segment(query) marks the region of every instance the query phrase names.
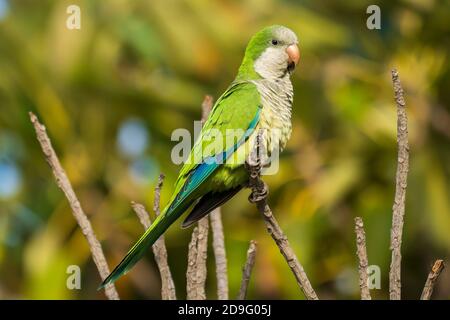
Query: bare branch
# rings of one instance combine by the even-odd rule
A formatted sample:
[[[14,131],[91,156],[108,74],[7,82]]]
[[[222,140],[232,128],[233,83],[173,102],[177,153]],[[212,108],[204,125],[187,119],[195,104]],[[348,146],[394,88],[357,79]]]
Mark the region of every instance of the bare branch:
[[[256,138],[255,147],[246,163],[247,169],[250,175],[249,180],[249,186],[252,190],[252,193],[249,198],[249,201],[256,204],[258,210],[263,216],[268,232],[272,237],[289,266],[296,279],[299,286],[308,300],[318,300],[317,295],[312,287],[310,282],[303,268],[289,243],[287,238],[280,227],[277,221],[273,215],[272,211],[267,202],[268,188],[266,184],[260,178],[261,167],[260,154],[259,150],[260,148],[261,135],[259,132]]]
[[[247,257],[246,262],[243,268],[243,272],[241,284],[239,292],[237,299],[239,300],[243,300],[246,298],[250,277],[255,263],[255,259],[257,250],[257,242],[251,239],[250,244],[250,245],[247,251]]]
[[[389,291],[391,300],[401,300],[401,249],[405,209],[405,202],[407,183],[407,178],[409,167],[409,157],[408,134],[406,107],[402,89],[397,70],[392,69],[392,78],[397,108],[397,133],[398,153],[396,179],[395,199],[394,199],[392,223],[390,247],[392,254],[389,278]]]
[[[201,119],[202,125],[205,123],[208,118],[210,112],[211,112],[213,105],[213,100],[212,96],[208,95],[206,95],[201,105],[202,109],[202,117]]]
[[[195,226],[189,246],[188,257],[188,265],[186,274],[187,286],[187,300],[205,300],[206,296],[205,285],[207,273],[206,263],[207,255],[207,244],[209,224],[208,217],[204,217],[198,222],[198,226]]]
[[[198,226],[196,226],[193,230],[190,243],[189,242],[188,257],[188,264],[186,274],[187,299],[188,300],[195,300],[197,297],[197,290],[196,286],[197,280],[196,266],[197,256]],[[206,295],[204,294],[204,298],[206,299]]]
[[[228,286],[227,263],[225,246],[224,239],[223,227],[220,207],[210,213],[210,217],[212,233],[213,237],[213,249],[215,257],[216,265],[217,288],[218,300],[228,300]],[[211,110],[213,106],[213,98],[207,94],[204,99],[202,106],[202,124],[205,123]]]
[[[154,211],[156,216],[159,216],[160,214],[160,197],[161,191],[164,181],[165,177],[163,173],[160,173],[157,185],[155,189],[154,198],[153,211]]]
[[[356,253],[358,257],[359,261],[359,282],[361,294],[361,300],[371,300],[370,292],[368,286],[368,275],[367,271],[368,265],[368,259],[366,247],[366,241],[364,228],[363,221],[361,217],[355,217],[355,223],[356,243],[357,249]]]
[[[152,248],[159,271],[160,271],[162,288],[161,286],[161,296],[163,300],[176,300],[176,296],[175,287],[171,273],[168,263],[167,256],[167,250],[165,245],[164,236],[161,236],[154,244]],[[133,209],[138,216],[146,231],[151,225],[150,217],[148,213],[143,205],[133,201],[131,204]],[[155,196],[154,209],[157,216],[160,212],[159,205],[160,194],[163,182],[164,176],[163,174],[160,174],[159,180],[157,186],[155,190]]]
[[[138,217],[145,230],[147,230],[151,225],[151,221],[148,213],[143,205],[134,201],[131,201],[131,206],[134,211]]]
[[[186,274],[187,282],[187,299],[192,300],[201,300],[206,299],[206,292],[205,287],[207,272],[206,262],[207,256],[207,244],[209,225],[208,217],[207,216],[198,221],[198,227],[194,228],[189,246],[188,255],[188,265]],[[213,100],[211,96],[206,95],[202,103],[202,117],[201,121],[203,125],[206,121],[213,105]]]
[[[36,135],[46,159],[52,170],[58,186],[63,192],[67,199],[72,210],[73,215],[87,240],[95,264],[98,270],[102,280],[103,280],[109,275],[110,271],[105,258],[101,245],[96,236],[89,220],[85,214],[77,197],[67,176],[65,171],[62,167],[58,158],[53,148],[50,140],[46,132],[46,128],[40,123],[35,115],[31,111],[29,115],[36,132]],[[119,300],[119,296],[113,284],[111,284],[105,287],[105,295],[111,300]]]
[[[228,289],[227,260],[224,239],[224,235],[220,208],[216,208],[213,212],[210,213],[210,219],[212,232],[213,242],[213,249],[215,257],[216,266],[217,288],[218,300],[228,300],[229,296]]]
[[[430,300],[431,297],[434,289],[435,284],[438,278],[445,266],[443,260],[436,260],[429,274],[427,279],[423,290],[421,296],[421,300]]]

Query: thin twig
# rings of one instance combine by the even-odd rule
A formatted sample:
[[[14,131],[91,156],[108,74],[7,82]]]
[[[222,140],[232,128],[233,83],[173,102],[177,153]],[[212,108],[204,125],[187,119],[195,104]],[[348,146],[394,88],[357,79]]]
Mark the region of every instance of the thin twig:
[[[427,279],[423,290],[421,296],[421,300],[430,300],[431,297],[434,289],[435,284],[438,278],[445,266],[443,260],[438,259],[440,260],[436,260],[429,274]]]
[[[251,239],[249,247],[247,251],[247,257],[246,262],[243,268],[243,272],[241,284],[239,292],[237,299],[239,300],[243,300],[246,298],[250,277],[255,263],[255,259],[257,250],[257,242]]]
[[[35,115],[31,111],[29,115],[32,123],[35,129],[37,138],[40,144],[45,157],[51,168],[55,177],[58,187],[62,190],[66,197],[72,210],[73,215],[87,240],[95,264],[103,281],[108,276],[110,272],[101,245],[96,236],[89,220],[85,214],[77,197],[67,176],[65,171],[62,167],[58,158],[53,148],[50,140],[46,132],[45,126],[40,123]],[[119,300],[119,296],[113,284],[111,284],[105,287],[105,293],[109,300]]]
[[[207,272],[206,262],[207,258],[207,245],[209,226],[209,220],[207,216],[198,221],[198,226],[194,228],[189,246],[188,255],[188,263],[186,275],[187,285],[187,299],[192,300],[202,300],[206,299],[206,292],[205,288]],[[205,123],[212,108],[212,96],[206,95],[202,103],[202,117],[201,119],[202,125]]]
[[[210,213],[210,218],[213,240],[213,249],[215,258],[216,266],[217,289],[218,300],[228,300],[229,296],[228,289],[228,282],[227,263],[223,227],[220,207]],[[213,97],[206,95],[202,104],[202,124],[204,124],[213,106]]]
[[[201,119],[202,125],[205,123],[208,118],[210,112],[211,112],[213,105],[213,100],[212,96],[208,95],[206,95],[201,105],[202,109],[202,117]]]
[[[197,289],[197,275],[196,268],[197,254],[198,230],[198,226],[194,227],[188,249],[188,262],[186,274],[186,282],[187,300],[193,300],[197,299],[198,294],[196,293],[200,290]],[[206,298],[205,294],[202,295]]]
[[[165,245],[164,236],[161,236],[154,244],[152,248],[161,277],[161,296],[163,300],[176,300],[176,294],[175,287],[171,272],[168,263],[167,254],[167,250]],[[132,201],[131,205],[138,217],[145,230],[151,226],[151,221],[148,213],[142,204]],[[155,190],[154,210],[157,217],[160,213],[160,208],[159,204],[160,194],[163,182],[164,175],[160,174],[157,186]]]
[[[192,233],[191,240],[189,244],[188,255],[188,264],[186,274],[187,299],[188,300],[193,300],[197,299],[198,294],[197,293],[198,291],[196,283],[197,283],[197,276],[196,269],[197,253],[198,231],[198,226],[196,226]],[[205,294],[202,295],[206,298]]]
[[[204,217],[198,222],[198,226],[195,226],[189,246],[188,257],[188,265],[186,274],[187,286],[187,300],[206,300],[206,294],[205,285],[207,273],[206,261],[207,255],[207,242],[209,223],[208,217]]]
[[[155,189],[154,195],[154,199],[153,210],[156,216],[159,216],[160,214],[160,202],[161,192],[163,185],[165,177],[163,173],[160,173],[159,177],[158,178],[158,182]]]
[[[371,300],[370,292],[368,286],[368,275],[367,271],[368,265],[368,258],[367,254],[365,233],[364,228],[363,221],[361,217],[355,217],[355,223],[356,243],[357,249],[356,253],[359,260],[359,283],[361,294],[361,300]]]
[[[392,254],[389,277],[389,291],[391,300],[401,300],[401,249],[405,209],[405,202],[407,183],[407,178],[409,167],[409,157],[408,134],[406,107],[404,96],[397,70],[393,68],[392,73],[392,79],[397,109],[397,135],[398,151],[395,194],[393,209],[392,225],[391,234],[390,247]]]
[[[212,241],[216,265],[217,288],[218,300],[228,300],[229,297],[228,286],[227,263],[225,246],[224,239],[224,234],[220,207],[210,213],[210,219],[212,232],[213,242]]]
[[[151,225],[151,221],[148,213],[143,205],[137,202],[133,201],[131,201],[131,206],[134,211],[138,217],[145,230],[147,230]]]
[[[289,243],[287,238],[280,227],[277,221],[273,215],[272,211],[267,202],[268,188],[266,184],[261,180],[260,175],[261,170],[260,151],[259,153],[260,146],[261,134],[257,133],[255,147],[246,163],[247,170],[249,171],[249,186],[252,190],[252,193],[249,198],[249,201],[256,204],[258,210],[263,216],[268,232],[272,237],[289,266],[296,279],[299,286],[308,300],[318,300],[317,295],[312,287],[310,282],[303,268]]]

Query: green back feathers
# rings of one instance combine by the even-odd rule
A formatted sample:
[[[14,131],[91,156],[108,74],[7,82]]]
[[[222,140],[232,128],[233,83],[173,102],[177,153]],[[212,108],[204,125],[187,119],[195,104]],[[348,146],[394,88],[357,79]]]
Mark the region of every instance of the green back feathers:
[[[251,83],[245,83],[234,82],[216,102],[188,158],[181,170],[175,188],[174,195],[178,194],[192,171],[205,159],[226,150],[229,150],[235,142],[241,138],[241,136],[230,136],[241,130],[243,135],[256,115],[259,107],[261,107],[261,100],[257,89],[255,85]]]

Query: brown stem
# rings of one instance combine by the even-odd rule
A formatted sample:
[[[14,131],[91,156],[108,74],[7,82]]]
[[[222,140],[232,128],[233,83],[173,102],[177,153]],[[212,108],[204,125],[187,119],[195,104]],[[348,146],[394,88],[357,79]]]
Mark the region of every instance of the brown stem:
[[[220,207],[210,213],[210,217],[213,240],[213,249],[215,257],[216,267],[217,289],[218,300],[228,300],[229,296],[228,289],[228,284],[227,263],[223,227]],[[213,106],[213,97],[206,95],[202,104],[202,124],[205,123]]]
[[[359,268],[358,266],[359,274],[359,282],[361,294],[361,300],[371,300],[370,292],[368,286],[368,275],[367,271],[368,265],[368,259],[366,245],[366,241],[364,227],[362,218],[356,216],[355,220],[355,224],[356,242],[357,249],[356,253],[359,260]]]
[[[163,185],[165,177],[163,173],[160,173],[159,177],[158,178],[158,182],[155,189],[154,195],[154,199],[153,210],[156,216],[159,216],[160,214],[160,202],[161,192]]]
[[[163,300],[176,300],[176,294],[175,287],[171,272],[168,264],[167,251],[165,244],[164,236],[162,236],[153,244],[152,248],[161,277],[161,296]],[[138,217],[145,230],[151,226],[151,221],[148,213],[143,205],[134,201],[130,204]],[[164,175],[160,174],[157,186],[155,190],[154,210],[157,217],[160,213],[160,208],[159,204],[160,194],[163,183]]]
[[[56,180],[57,185],[63,192],[67,199],[72,210],[73,215],[87,240],[95,264],[103,281],[109,275],[110,271],[105,258],[101,245],[96,236],[89,220],[85,214],[77,197],[67,176],[65,171],[62,167],[58,158],[53,148],[50,140],[46,132],[45,126],[40,123],[35,115],[31,111],[29,115],[36,132],[36,135],[46,159],[51,168]],[[111,300],[119,300],[119,296],[113,284],[111,284],[105,287],[105,295]]]
[[[272,237],[289,266],[296,279],[299,286],[308,300],[318,300],[317,295],[312,287],[310,282],[303,268],[289,243],[287,238],[280,227],[277,221],[273,215],[272,211],[267,202],[268,188],[266,184],[261,180],[260,175],[261,170],[260,151],[259,153],[260,145],[261,135],[259,132],[256,138],[255,147],[246,163],[247,171],[248,169],[250,175],[249,180],[249,186],[253,192],[249,198],[250,202],[255,203],[258,210],[262,215],[268,232]]]
[[[434,289],[435,284],[438,278],[445,266],[443,260],[436,260],[429,274],[427,279],[423,290],[421,296],[421,300],[430,300],[431,297]]]
[[[393,209],[392,225],[391,234],[390,247],[392,254],[389,277],[389,291],[391,300],[401,300],[401,249],[405,209],[405,202],[407,183],[407,178],[409,167],[409,157],[408,134],[406,107],[404,96],[397,70],[392,69],[392,79],[397,109],[397,135],[398,151],[395,194]]]
[[[206,300],[206,292],[205,287],[207,272],[206,264],[207,252],[207,243],[209,224],[208,217],[204,217],[198,222],[198,226],[195,226],[189,246],[188,257],[188,265],[186,274],[187,286],[187,300]]]
[[[212,232],[213,242],[212,241],[216,265],[217,288],[218,300],[228,300],[229,296],[228,287],[227,262],[222,221],[220,208],[216,208],[213,212],[210,213],[210,219]]]
[[[186,274],[187,280],[187,299],[194,300],[201,300],[206,299],[206,292],[205,288],[207,272],[206,262],[207,258],[207,244],[209,225],[208,217],[207,216],[198,221],[198,227],[194,228],[189,246],[188,255],[188,265]],[[206,95],[202,103],[202,117],[201,121],[203,125],[206,121],[213,105],[212,96]]]
[[[202,109],[202,117],[201,119],[202,125],[205,123],[213,107],[213,100],[212,96],[208,95],[206,95],[201,105]]]
[[[247,257],[246,262],[243,268],[243,272],[241,284],[238,296],[237,297],[238,300],[244,300],[246,297],[250,278],[255,262],[256,255],[257,249],[257,242],[251,239],[249,247],[247,251]]]

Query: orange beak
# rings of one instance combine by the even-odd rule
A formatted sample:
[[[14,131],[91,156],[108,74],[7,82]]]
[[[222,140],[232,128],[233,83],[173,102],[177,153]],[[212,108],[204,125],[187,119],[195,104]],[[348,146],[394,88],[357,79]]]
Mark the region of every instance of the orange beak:
[[[298,64],[300,58],[300,54],[298,46],[295,44],[291,44],[293,45],[289,45],[286,49],[286,53],[288,54],[289,63],[293,63],[292,62],[296,65]]]

